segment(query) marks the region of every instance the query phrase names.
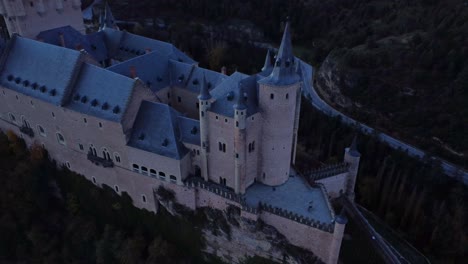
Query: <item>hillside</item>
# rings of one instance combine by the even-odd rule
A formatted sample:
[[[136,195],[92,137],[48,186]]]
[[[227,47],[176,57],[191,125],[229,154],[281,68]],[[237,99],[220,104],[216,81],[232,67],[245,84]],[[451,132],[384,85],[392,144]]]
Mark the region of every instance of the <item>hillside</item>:
[[[166,21],[166,29],[146,27],[141,33],[170,41],[189,53],[204,66],[219,70],[220,65],[227,65],[229,70],[240,70],[251,74],[261,67],[265,51],[255,47],[260,43],[278,44],[283,20],[289,15],[293,26],[293,42],[296,48],[296,54],[317,67],[316,82],[324,98],[336,107],[359,120],[454,162],[468,167],[468,97],[468,3],[464,0],[425,0],[403,1],[377,0],[305,0],[285,1],[280,0],[260,1],[247,0],[239,1],[226,0],[216,1],[202,0],[198,1],[182,0],[143,1],[130,5],[126,1],[114,0],[112,6],[116,17],[126,20],[139,21],[143,24],[149,19],[160,18]],[[232,28],[233,20],[252,26],[240,30]]]

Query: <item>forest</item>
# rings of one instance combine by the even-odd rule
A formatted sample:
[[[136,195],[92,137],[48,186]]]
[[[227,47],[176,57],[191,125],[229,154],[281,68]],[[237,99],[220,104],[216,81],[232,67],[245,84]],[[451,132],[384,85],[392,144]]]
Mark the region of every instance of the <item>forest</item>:
[[[468,255],[468,203],[468,188],[459,181],[443,175],[440,165],[429,159],[420,161],[409,156],[405,153],[391,148],[387,145],[377,140],[376,135],[369,135],[358,134],[358,148],[362,155],[356,188],[357,197],[356,201],[377,215],[404,238],[415,246],[430,259],[432,263],[463,263]],[[298,153],[298,168],[305,173],[311,169],[311,160],[316,160],[331,164],[341,161],[344,154],[344,148],[350,145],[353,138],[357,133],[355,128],[342,124],[339,118],[331,118],[318,111],[304,100],[302,104]]]
[[[30,149],[26,148],[24,141],[11,132],[0,133],[0,184],[3,188],[0,195],[0,263],[102,263],[220,263],[217,259],[202,255],[203,241],[199,230],[187,219],[177,218],[162,209],[157,215],[134,207],[130,197],[125,193],[120,196],[107,186],[99,188],[83,177],[63,168],[57,168],[56,164],[47,158],[47,152],[39,146],[34,146]]]
[[[146,0],[129,3],[123,0],[111,0],[111,5],[117,18],[123,20],[140,21],[144,25],[145,19],[162,18],[167,22],[167,28],[159,30],[149,28],[139,29],[139,33],[169,41],[195,58],[201,65],[218,71],[223,64],[231,71],[238,70],[247,73],[259,72],[266,51],[255,46],[248,29],[244,34],[234,33],[225,25],[233,20],[247,21],[263,32],[263,41],[278,45],[285,19],[290,16],[296,55],[315,66],[318,72],[325,60],[332,61],[335,66],[333,72],[338,80],[340,93],[353,103],[345,108],[331,100],[332,104],[361,121],[420,147],[431,153],[468,168],[468,52],[468,5],[465,0],[415,0],[411,1],[369,0],[267,0],[263,1],[245,0],[222,0],[218,1],[202,0]]]

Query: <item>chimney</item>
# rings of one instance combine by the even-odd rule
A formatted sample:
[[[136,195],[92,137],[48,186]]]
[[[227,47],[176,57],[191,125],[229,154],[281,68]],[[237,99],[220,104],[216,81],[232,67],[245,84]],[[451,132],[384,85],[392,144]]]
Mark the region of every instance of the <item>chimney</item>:
[[[82,45],[81,44],[77,44],[75,47],[76,50],[80,51],[84,49]]]
[[[137,77],[136,68],[135,66],[131,66],[130,69],[130,77],[134,79]]]
[[[65,47],[65,41],[63,33],[59,33],[59,41],[61,46],[64,47]]]
[[[146,53],[146,54],[151,53],[152,49],[151,51],[151,48],[147,48],[145,49]]]
[[[228,74],[227,73],[227,70],[225,66],[224,65],[221,69],[221,73],[224,75]]]

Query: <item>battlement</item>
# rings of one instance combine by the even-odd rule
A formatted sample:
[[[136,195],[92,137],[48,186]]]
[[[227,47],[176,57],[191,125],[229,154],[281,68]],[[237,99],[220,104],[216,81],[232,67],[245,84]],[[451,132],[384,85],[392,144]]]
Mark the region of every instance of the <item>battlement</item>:
[[[343,173],[347,172],[350,166],[346,163],[342,162],[343,163],[338,163],[321,167],[317,169],[310,171],[304,175],[308,175],[308,179],[311,181],[315,181],[326,178],[330,177]]]

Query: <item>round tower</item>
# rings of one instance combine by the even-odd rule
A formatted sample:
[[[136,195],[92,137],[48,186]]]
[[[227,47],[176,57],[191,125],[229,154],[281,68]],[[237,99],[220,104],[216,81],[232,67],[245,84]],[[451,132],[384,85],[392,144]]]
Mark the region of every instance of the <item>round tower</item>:
[[[262,129],[260,176],[256,179],[267,185],[273,186],[283,184],[289,177],[291,162],[293,160],[294,144],[295,140],[294,133],[295,128],[298,124],[298,97],[300,94],[301,80],[296,71],[298,61],[293,55],[291,42],[289,22],[285,26],[283,38],[270,75],[259,81],[259,89],[258,96],[259,106],[263,122]]]
[[[237,102],[233,105],[234,111],[234,119],[235,123],[234,132],[234,140],[235,162],[235,174],[234,185],[235,193],[239,194],[245,192],[246,169],[246,125],[247,107],[245,103],[245,96],[244,91],[242,87],[242,83],[240,83],[239,92],[237,96]]]
[[[347,219],[344,212],[344,207],[342,211],[335,219],[333,235],[329,251],[328,261],[325,263],[333,264],[338,263],[339,255],[342,241],[346,224],[348,220]]]
[[[209,142],[208,138],[209,128],[207,111],[210,109],[211,104],[210,100],[211,98],[205,76],[203,78],[203,82],[200,89],[200,93],[198,97],[199,101],[199,108],[200,130],[201,154],[201,173],[206,182],[209,178],[208,169]]]
[[[352,143],[350,147],[345,149],[344,160],[344,162],[348,164],[349,167],[348,172],[345,190],[346,195],[352,200],[354,200],[355,192],[354,193],[355,187],[355,185],[359,167],[360,159],[361,155],[357,149],[357,137],[355,136]]]

